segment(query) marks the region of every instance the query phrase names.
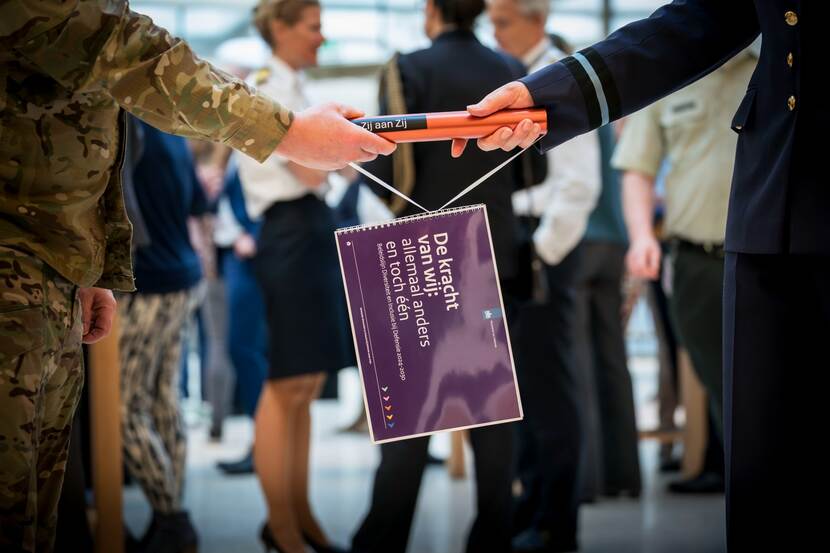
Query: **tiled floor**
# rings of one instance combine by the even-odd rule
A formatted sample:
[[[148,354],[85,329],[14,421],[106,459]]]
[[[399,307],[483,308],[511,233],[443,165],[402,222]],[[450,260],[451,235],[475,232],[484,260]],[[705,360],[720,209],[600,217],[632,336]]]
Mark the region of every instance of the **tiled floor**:
[[[656,473],[656,442],[642,442],[641,449],[645,490],[640,500],[622,499],[583,506],[581,518],[581,545],[585,553],[712,553],[724,551],[724,502],[722,496],[681,498],[664,494],[666,478]],[[250,425],[243,419],[228,420],[223,443],[217,444],[207,442],[205,426],[198,417],[191,423],[185,505],[191,510],[201,538],[200,553],[254,553],[262,550],[255,536],[266,512],[258,484],[253,476],[225,477],[214,468],[217,460],[232,459],[246,451],[251,435]],[[320,401],[314,406],[312,500],[320,519],[335,542],[345,545],[366,511],[378,452],[365,435],[339,434],[337,428],[347,423],[360,407],[354,371],[343,371],[341,375],[341,401]],[[442,467],[432,467],[425,476],[408,553],[461,553],[472,514],[473,492],[469,479],[453,482]],[[641,420],[651,418],[653,389],[653,360],[643,359],[631,363]],[[149,518],[149,510],[139,490],[132,487],[125,492],[126,519],[133,532],[140,533]],[[447,450],[446,438],[433,440],[433,449],[440,455]]]

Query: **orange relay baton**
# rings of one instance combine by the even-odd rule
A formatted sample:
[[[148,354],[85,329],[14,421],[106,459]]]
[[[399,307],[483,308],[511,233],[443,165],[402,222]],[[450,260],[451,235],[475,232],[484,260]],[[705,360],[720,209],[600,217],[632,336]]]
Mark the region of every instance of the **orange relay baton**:
[[[540,125],[543,133],[547,132],[547,119],[546,110],[542,108],[503,110],[485,117],[474,117],[466,111],[440,112],[417,114],[393,115],[361,118],[351,120],[356,124],[395,143],[438,141],[460,138],[473,139],[487,136],[503,127],[515,128],[521,121],[528,119]]]

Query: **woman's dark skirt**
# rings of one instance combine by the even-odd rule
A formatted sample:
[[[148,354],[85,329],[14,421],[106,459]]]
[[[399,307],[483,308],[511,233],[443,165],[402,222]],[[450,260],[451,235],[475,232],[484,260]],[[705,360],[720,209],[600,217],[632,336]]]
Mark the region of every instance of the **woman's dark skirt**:
[[[335,225],[332,211],[322,200],[310,194],[296,200],[275,203],[268,209],[258,242],[258,250],[254,262],[254,271],[263,293],[269,330],[269,379],[278,379],[319,372],[333,373],[345,367],[354,365],[354,356],[334,235]]]

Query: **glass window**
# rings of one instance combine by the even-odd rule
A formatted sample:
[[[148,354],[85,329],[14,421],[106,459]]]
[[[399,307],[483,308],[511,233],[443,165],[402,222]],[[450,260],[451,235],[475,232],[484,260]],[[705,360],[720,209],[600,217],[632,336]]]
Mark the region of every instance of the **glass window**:
[[[321,65],[338,65],[382,63],[395,51],[408,51],[424,46],[428,42],[423,32],[423,0],[323,0],[323,29],[327,42],[320,54]],[[133,0],[131,4],[133,9],[151,16],[158,24],[190,42],[201,55],[208,57],[214,55],[217,47],[228,39],[255,35],[250,25],[251,11],[257,0]],[[632,20],[646,16],[665,2],[656,0],[552,0],[551,18],[548,23],[548,29],[561,35],[577,47],[585,46],[604,37],[603,7],[607,1],[611,10],[610,29],[614,29]],[[491,28],[486,17],[482,17],[477,27],[478,35],[485,44],[493,45]]]

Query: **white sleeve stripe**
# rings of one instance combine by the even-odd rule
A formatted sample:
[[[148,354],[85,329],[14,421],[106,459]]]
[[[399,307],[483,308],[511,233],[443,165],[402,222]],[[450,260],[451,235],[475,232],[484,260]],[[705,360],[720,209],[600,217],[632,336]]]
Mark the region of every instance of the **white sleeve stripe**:
[[[586,72],[594,87],[597,97],[603,126],[610,122],[609,109],[606,97],[600,79],[598,75],[589,61],[583,54],[577,52],[572,55],[573,58],[577,60]]]

